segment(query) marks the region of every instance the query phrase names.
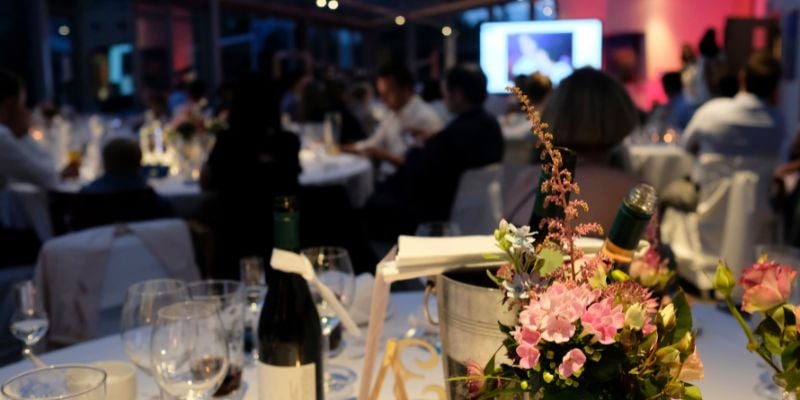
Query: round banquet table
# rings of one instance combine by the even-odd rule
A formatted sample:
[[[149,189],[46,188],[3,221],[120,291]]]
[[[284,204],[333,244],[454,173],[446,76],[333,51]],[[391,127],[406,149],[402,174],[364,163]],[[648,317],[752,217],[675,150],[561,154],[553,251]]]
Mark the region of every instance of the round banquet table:
[[[362,207],[373,190],[373,170],[371,162],[363,157],[346,153],[330,154],[304,149],[300,151],[300,162],[303,169],[298,182],[303,186],[316,186],[343,185],[346,189],[352,205],[357,208]]]
[[[628,169],[650,184],[660,193],[672,182],[690,175],[693,167],[693,157],[681,147],[675,145],[661,144],[625,145],[624,156]]]
[[[755,355],[747,352],[745,348],[746,339],[732,316],[717,309],[713,304],[694,304],[693,309],[695,328],[702,332],[697,339],[698,350],[705,366],[705,379],[698,384],[705,399],[713,400],[726,399],[739,400],[780,399],[766,390],[767,368]],[[118,335],[113,335],[41,355],[45,362],[54,364],[73,363],[87,363],[102,360],[127,360]],[[391,294],[390,318],[386,321],[382,343],[389,337],[401,337],[421,319],[422,292],[408,292]],[[427,359],[427,353],[411,348],[403,357],[404,364],[414,372],[422,373],[425,378],[407,381],[408,396],[412,399],[427,399],[435,397],[422,393],[422,388],[430,384],[443,385],[444,381],[441,363],[435,370],[423,371],[416,369],[412,361],[416,358]],[[349,337],[345,350],[333,360],[332,364],[347,366],[358,374],[363,363],[363,343]],[[0,368],[0,382],[4,382],[12,376],[32,368],[30,362],[22,361]],[[157,392],[154,381],[140,371],[138,377],[139,399],[145,399]],[[257,399],[256,390],[257,385],[255,370],[252,366],[245,369],[244,380],[249,387],[243,399]],[[388,372],[381,391],[380,399],[393,399],[392,387],[394,383],[392,374]],[[355,396],[358,381],[351,396]]]

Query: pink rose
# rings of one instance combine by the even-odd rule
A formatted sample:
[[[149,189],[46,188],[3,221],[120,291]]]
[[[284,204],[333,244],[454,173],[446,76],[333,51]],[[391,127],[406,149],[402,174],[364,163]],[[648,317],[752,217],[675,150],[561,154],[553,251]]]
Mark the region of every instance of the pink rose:
[[[576,348],[571,350],[563,357],[562,362],[558,368],[558,372],[562,377],[567,378],[571,376],[576,372],[582,368],[586,361],[586,357],[584,353],[580,350]]]
[[[788,266],[780,265],[776,262],[772,261],[757,263],[745,269],[739,283],[744,288],[743,303],[743,310],[749,313],[757,311],[766,311],[785,303],[790,296],[792,283],[797,275],[797,271]]]
[[[582,325],[586,332],[594,335],[599,342],[606,345],[614,343],[617,331],[623,327],[625,318],[622,305],[613,306],[611,298],[606,298],[599,302],[592,304],[581,318]]]
[[[480,396],[484,389],[485,383],[483,377],[483,370],[479,364],[475,360],[469,359],[466,364],[467,370],[467,375],[469,378],[466,382],[468,389],[469,394],[469,398],[476,398]]]

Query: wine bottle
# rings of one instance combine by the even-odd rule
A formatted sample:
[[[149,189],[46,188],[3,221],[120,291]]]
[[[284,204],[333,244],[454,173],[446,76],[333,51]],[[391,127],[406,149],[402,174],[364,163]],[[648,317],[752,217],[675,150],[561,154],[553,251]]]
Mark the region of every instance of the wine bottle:
[[[324,399],[320,320],[306,281],[300,275],[276,270],[268,265],[267,276],[269,288],[261,314],[258,329],[259,356],[258,365],[258,399],[263,400],[282,400],[286,399],[309,400],[320,400]],[[274,215],[274,237],[275,247],[296,252],[299,247],[298,232],[298,215],[295,199],[290,197],[277,197]]]
[[[645,184],[640,184],[632,188],[622,203],[600,251],[610,258],[617,268],[625,269],[629,266],[639,242],[656,208],[657,198],[655,190],[652,186]]]
[[[564,218],[564,209],[556,204],[550,203],[545,207],[545,198],[549,193],[542,192],[542,184],[552,177],[549,171],[543,170],[540,175],[537,187],[537,193],[534,202],[533,210],[529,220],[529,224],[531,231],[539,231],[534,237],[534,245],[540,244],[546,239],[548,232],[546,227],[541,226],[541,222],[547,218]],[[562,168],[566,168],[571,174],[574,180],[575,174],[577,162],[577,156],[575,152],[567,148],[559,147],[556,149],[561,153],[562,161]],[[547,156],[544,162],[547,166],[552,163],[551,157]]]

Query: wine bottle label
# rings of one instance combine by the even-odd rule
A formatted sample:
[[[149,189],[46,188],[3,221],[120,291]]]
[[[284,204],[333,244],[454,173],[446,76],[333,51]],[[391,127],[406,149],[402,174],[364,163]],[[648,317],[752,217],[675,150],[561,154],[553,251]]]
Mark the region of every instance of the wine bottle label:
[[[316,400],[315,368],[315,364],[311,363],[299,366],[276,366],[263,363],[258,363],[258,386],[259,400],[269,400],[273,399],[278,400],[290,399],[295,400]]]

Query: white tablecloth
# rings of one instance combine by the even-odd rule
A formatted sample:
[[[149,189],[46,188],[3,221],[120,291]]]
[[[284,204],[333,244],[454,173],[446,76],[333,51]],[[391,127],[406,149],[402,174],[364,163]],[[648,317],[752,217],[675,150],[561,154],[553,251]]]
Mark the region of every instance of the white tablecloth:
[[[701,333],[697,340],[697,345],[705,366],[705,380],[699,383],[705,399],[714,400],[728,399],[735,400],[780,399],[765,392],[768,369],[756,356],[745,350],[746,339],[732,316],[717,310],[716,306],[705,304],[696,304],[693,309],[696,329],[700,329]],[[46,363],[86,363],[101,360],[126,359],[118,336],[114,335],[42,355]],[[421,318],[422,293],[394,293],[391,298],[391,317],[385,326],[384,337],[401,337],[409,329],[411,320]],[[407,382],[408,394],[412,399],[427,399],[433,397],[422,394],[421,389],[430,384],[443,385],[444,381],[441,367],[431,371],[424,371],[425,380],[412,380]],[[350,338],[346,349],[332,363],[346,366],[359,373],[362,365],[363,345]],[[139,398],[144,399],[157,392],[153,380],[140,372],[138,376]],[[0,369],[0,382],[31,368],[31,364],[25,360]],[[244,399],[257,399],[255,389],[257,384],[253,367],[245,369],[244,378],[250,387]],[[381,393],[381,399],[394,399],[391,389],[393,378],[388,374]],[[408,357],[426,357],[423,353],[410,350]],[[413,363],[406,362],[407,366],[413,370]]]
[[[373,190],[373,171],[371,163],[368,159],[351,154],[341,153],[333,155],[307,150],[300,150],[300,160],[303,170],[299,178],[299,183],[304,186],[343,185],[346,189],[350,197],[351,203],[354,207],[362,207]]]
[[[693,165],[693,157],[682,148],[675,145],[655,144],[653,145],[626,145],[625,150],[625,157],[629,170],[637,174],[647,182],[656,188],[657,192],[661,193],[669,183],[683,178],[691,174]]]

